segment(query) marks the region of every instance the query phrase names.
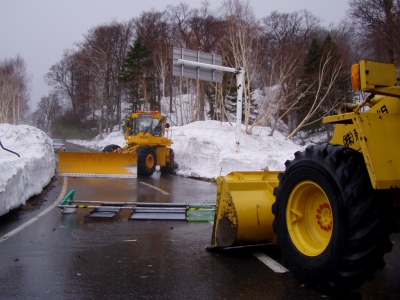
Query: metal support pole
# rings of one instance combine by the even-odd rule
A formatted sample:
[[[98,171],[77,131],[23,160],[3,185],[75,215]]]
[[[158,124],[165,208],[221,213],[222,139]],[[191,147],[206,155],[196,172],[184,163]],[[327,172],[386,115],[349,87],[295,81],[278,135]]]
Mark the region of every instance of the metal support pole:
[[[236,121],[236,153],[239,153],[240,149],[241,132],[242,114],[242,110],[244,82],[244,75],[245,71],[241,68],[238,68],[237,71],[236,75],[237,83],[237,107],[236,112],[237,116]]]
[[[229,72],[236,73],[238,69],[234,68],[227,67],[216,65],[207,64],[198,62],[180,59],[179,58],[176,64],[185,65],[194,66],[207,69],[216,70],[226,71]]]

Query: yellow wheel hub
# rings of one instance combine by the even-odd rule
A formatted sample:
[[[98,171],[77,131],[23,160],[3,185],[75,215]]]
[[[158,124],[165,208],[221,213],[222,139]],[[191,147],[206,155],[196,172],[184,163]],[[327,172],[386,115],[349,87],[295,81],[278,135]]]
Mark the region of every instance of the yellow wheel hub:
[[[146,160],[146,164],[147,168],[151,169],[153,167],[154,163],[154,157],[151,155],[147,155]]]
[[[317,184],[311,181],[306,181],[297,185],[290,195],[286,212],[287,225],[291,239],[299,251],[308,256],[316,256],[322,253],[327,247],[331,239],[333,227],[333,217],[330,203],[328,198],[322,188]]]

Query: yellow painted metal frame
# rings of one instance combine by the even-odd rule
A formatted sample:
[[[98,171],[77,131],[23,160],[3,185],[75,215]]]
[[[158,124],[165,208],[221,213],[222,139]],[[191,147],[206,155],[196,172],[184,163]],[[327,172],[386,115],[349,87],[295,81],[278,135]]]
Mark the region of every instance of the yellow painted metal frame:
[[[166,166],[167,162],[167,157],[169,154],[170,148],[164,147],[156,147],[157,164],[161,166],[161,167]]]
[[[272,213],[272,206],[275,201],[275,197],[272,192],[279,182],[278,177],[279,172],[265,170],[260,172],[234,172],[222,177],[219,177],[217,182],[218,188],[217,212],[213,231],[212,244],[218,247],[226,247],[244,244],[255,244],[267,242],[275,242],[276,236],[272,227],[272,221],[274,217]]]

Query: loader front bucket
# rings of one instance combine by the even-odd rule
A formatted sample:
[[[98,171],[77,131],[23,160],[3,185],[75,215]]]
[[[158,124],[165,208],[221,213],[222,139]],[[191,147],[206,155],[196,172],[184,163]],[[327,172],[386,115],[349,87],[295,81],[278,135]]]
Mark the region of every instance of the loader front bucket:
[[[274,216],[272,213],[272,206],[275,201],[275,197],[273,193],[274,188],[279,184],[278,176],[279,172],[273,172],[266,170],[258,172],[233,172],[225,176],[219,177],[217,183],[218,187],[217,194],[216,212],[211,243],[213,247],[221,248],[245,245],[251,245],[275,242],[276,236],[273,230],[273,224]]]
[[[124,153],[123,154],[117,153],[101,153],[79,152],[59,152],[59,164],[58,175],[72,177],[112,177],[133,178],[137,178],[137,154],[135,153],[130,154]]]

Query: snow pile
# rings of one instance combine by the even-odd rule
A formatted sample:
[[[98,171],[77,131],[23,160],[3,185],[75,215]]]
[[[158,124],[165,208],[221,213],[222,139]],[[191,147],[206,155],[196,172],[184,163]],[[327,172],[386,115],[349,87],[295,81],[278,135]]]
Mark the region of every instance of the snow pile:
[[[25,125],[18,125],[0,124],[0,141],[4,147],[18,153],[20,157],[0,148],[0,215],[2,215],[26,202],[33,195],[40,194],[44,186],[48,184],[55,173],[55,159],[52,144],[52,140],[43,132],[37,128]]]
[[[182,126],[171,127],[168,132],[168,136],[174,141],[172,147],[175,154],[175,159],[179,166],[177,174],[183,176],[205,178],[215,178],[221,175],[225,175],[233,171],[256,171],[261,170],[267,167],[271,170],[284,170],[284,164],[287,159],[294,159],[294,152],[304,149],[290,141],[286,141],[283,135],[276,131],[273,136],[269,136],[270,129],[266,127],[255,127],[251,135],[245,134],[245,125],[242,126],[240,153],[236,153],[236,146],[235,139],[236,129],[235,124],[229,124],[228,122],[210,121],[201,121]],[[94,139],[93,141],[71,140],[67,141],[94,149],[99,151],[106,146],[110,144],[115,144],[121,146],[125,145],[125,141],[122,132],[112,132],[104,140]]]
[[[241,128],[241,137],[239,154],[236,151],[236,142],[235,144],[236,129],[235,124],[223,123],[216,121],[205,121],[201,122],[196,122],[180,127],[172,127],[172,136],[175,158],[179,165],[178,175],[208,178],[214,178],[221,175],[225,175],[233,171],[258,171],[267,167],[271,170],[285,170],[284,164],[286,160],[294,158],[294,153],[302,148],[290,141],[286,141],[283,135],[276,131],[273,137],[269,136],[270,129],[265,127],[255,127],[251,135],[246,134],[244,124]]]

